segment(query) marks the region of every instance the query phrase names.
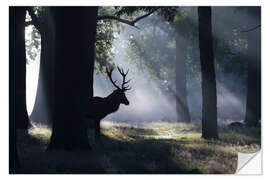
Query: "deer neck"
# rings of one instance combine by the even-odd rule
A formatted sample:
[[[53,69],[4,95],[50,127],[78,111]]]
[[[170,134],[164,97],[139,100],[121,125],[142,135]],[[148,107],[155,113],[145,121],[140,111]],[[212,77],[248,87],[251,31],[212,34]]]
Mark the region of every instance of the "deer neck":
[[[120,105],[120,103],[116,97],[115,98],[115,93],[114,95],[113,93],[109,95],[107,99],[107,103],[109,108],[108,109],[108,113],[112,113],[118,110]]]

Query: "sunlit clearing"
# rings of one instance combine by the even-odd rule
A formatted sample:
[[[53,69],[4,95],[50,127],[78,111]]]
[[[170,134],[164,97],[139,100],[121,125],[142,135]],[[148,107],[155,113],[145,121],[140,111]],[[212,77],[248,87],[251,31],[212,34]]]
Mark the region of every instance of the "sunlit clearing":
[[[40,124],[32,124],[32,129],[31,127],[28,131],[28,134],[38,139],[45,141],[49,141],[50,138],[52,133],[51,130],[52,129],[50,129],[46,126],[44,126]]]

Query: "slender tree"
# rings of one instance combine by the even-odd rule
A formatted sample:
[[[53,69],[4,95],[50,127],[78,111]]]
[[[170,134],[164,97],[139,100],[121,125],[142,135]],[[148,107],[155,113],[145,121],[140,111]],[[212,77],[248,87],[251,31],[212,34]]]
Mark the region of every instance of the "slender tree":
[[[199,25],[199,37],[200,59],[201,64],[202,82],[202,137],[207,139],[214,138],[218,138],[217,121],[217,103],[216,86],[216,82],[214,64],[213,40],[212,34],[211,11],[211,7],[198,7]]]
[[[55,53],[55,78],[54,82],[55,92],[55,104],[53,116],[53,127],[51,140],[48,149],[65,149],[70,150],[89,149],[89,145],[86,128],[84,124],[84,111],[91,92],[92,84],[90,75],[93,68],[94,46],[96,30],[97,14],[97,7],[85,8],[87,7],[57,7],[54,14],[55,20],[55,47],[57,50]]]
[[[184,21],[178,21],[175,26],[176,30],[176,82],[176,103],[177,117],[177,121],[180,122],[190,123],[191,120],[187,101],[187,92],[186,71],[186,63],[187,55],[188,45],[187,41],[189,36],[189,31],[186,26],[187,24],[186,20],[182,20]]]

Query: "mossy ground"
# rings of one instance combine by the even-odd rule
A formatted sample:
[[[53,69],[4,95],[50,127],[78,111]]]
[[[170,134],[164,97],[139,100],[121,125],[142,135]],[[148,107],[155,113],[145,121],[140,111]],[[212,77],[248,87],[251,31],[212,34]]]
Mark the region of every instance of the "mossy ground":
[[[149,124],[142,126],[134,126],[109,123],[103,123],[101,142],[93,144],[93,132],[89,130],[89,139],[92,149],[88,152],[45,151],[51,137],[51,130],[45,127],[37,126],[27,131],[18,131],[18,150],[19,158],[22,166],[21,173],[111,173],[130,173],[163,173],[168,174],[207,173],[223,173],[230,174],[236,172],[237,162],[237,152],[249,153],[258,151],[261,146],[261,135],[260,128],[253,128],[241,127],[232,129],[224,125],[219,127],[219,140],[206,140],[201,137],[201,127],[198,125],[176,124],[160,123],[162,124]]]

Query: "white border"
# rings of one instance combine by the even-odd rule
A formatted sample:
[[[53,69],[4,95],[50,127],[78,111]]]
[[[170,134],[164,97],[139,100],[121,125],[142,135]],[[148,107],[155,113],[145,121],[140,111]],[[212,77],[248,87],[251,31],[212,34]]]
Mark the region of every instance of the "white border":
[[[254,180],[254,178],[266,178],[270,173],[270,165],[268,162],[270,159],[270,151],[267,133],[269,134],[270,123],[269,110],[270,93],[269,80],[268,78],[270,70],[269,43],[270,42],[269,35],[270,31],[269,24],[269,0],[165,0],[133,0],[66,0],[48,0],[44,1],[38,0],[7,0],[5,1],[0,1],[1,15],[1,31],[0,35],[1,43],[1,47],[0,70],[1,74],[0,78],[1,86],[0,100],[1,104],[1,129],[0,133],[1,133],[0,139],[1,147],[0,157],[1,161],[0,165],[1,179],[10,178],[37,178],[36,176],[28,175],[20,176],[20,177],[8,175],[8,168],[7,164],[8,160],[8,6],[15,5],[43,5],[66,6],[74,5],[78,6],[109,5],[127,5],[140,6],[144,5],[167,6],[208,6],[206,5],[215,6],[258,6],[262,5],[262,81],[262,137],[263,143],[262,141],[263,152],[263,176],[258,176],[228,175],[210,175],[172,175],[152,176],[148,175],[128,176],[124,175],[118,176],[114,175],[109,177],[108,175],[94,175],[89,177],[85,175],[75,176],[79,178],[88,179],[101,178],[124,179],[128,178],[132,179],[143,178],[141,179],[152,178],[158,179],[168,178],[172,179],[187,178],[206,178],[209,180],[219,178],[244,178],[245,180],[250,179]],[[43,179],[52,178],[61,178],[51,174],[49,178],[48,176],[38,176],[38,178]],[[74,175],[70,176],[67,175],[62,178],[75,179]]]

